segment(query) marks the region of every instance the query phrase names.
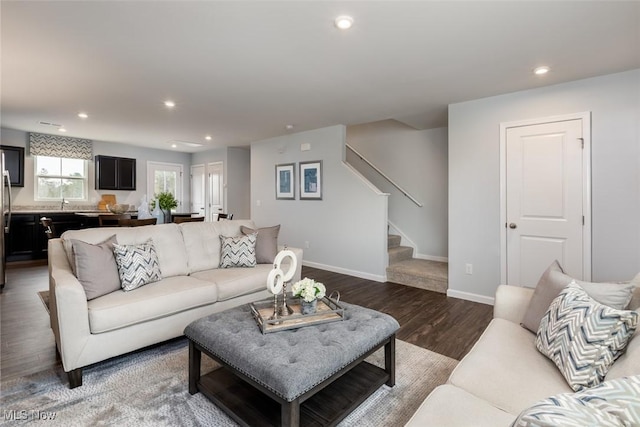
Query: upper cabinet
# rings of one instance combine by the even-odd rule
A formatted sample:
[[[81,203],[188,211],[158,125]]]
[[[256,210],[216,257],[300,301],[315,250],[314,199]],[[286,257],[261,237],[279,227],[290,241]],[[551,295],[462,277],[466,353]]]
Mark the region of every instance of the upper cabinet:
[[[136,159],[96,155],[95,159],[96,189],[121,190],[136,190]]]
[[[9,171],[11,185],[17,187],[24,187],[24,147],[20,147],[0,145],[0,147],[3,151],[5,159],[5,169]]]

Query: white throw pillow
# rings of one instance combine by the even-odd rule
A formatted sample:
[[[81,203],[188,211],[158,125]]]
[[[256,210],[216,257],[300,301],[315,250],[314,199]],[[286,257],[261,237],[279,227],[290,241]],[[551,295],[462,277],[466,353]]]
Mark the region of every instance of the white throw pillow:
[[[153,242],[150,240],[145,243],[136,245],[124,245],[114,244],[114,253],[123,290],[128,291],[138,288],[147,284],[161,280],[162,278],[157,255]]]
[[[536,337],[536,348],[554,362],[573,390],[577,391],[600,384],[613,363],[623,352],[629,340],[634,333],[638,323],[639,314],[633,311],[617,310],[594,301],[577,283],[572,282],[555,298],[541,322]]]
[[[221,244],[221,249],[220,268],[247,267],[256,267],[256,249],[257,234],[253,233],[245,236],[232,237],[220,236]]]

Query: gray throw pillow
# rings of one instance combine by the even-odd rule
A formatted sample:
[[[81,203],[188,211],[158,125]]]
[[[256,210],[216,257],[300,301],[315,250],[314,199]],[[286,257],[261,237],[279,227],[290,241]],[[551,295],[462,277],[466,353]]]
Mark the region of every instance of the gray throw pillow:
[[[536,333],[543,317],[552,302],[566,286],[574,280],[573,278],[564,273],[558,261],[554,261],[542,275],[535,289],[529,305],[522,321],[521,325],[532,332]],[[577,284],[583,288],[591,298],[602,304],[618,309],[625,309],[630,302],[635,285],[632,283],[623,284],[611,283],[594,283],[575,280]]]
[[[135,245],[124,245],[114,244],[114,253],[120,278],[121,286],[124,291],[130,291],[150,283],[158,281],[162,279],[161,272],[156,251],[151,238],[146,243]]]
[[[277,241],[280,229],[280,225],[276,226],[260,228],[255,230],[245,226],[241,226],[241,232],[245,235],[253,234],[257,233],[256,248],[255,247],[256,255],[256,262],[259,264],[272,264],[278,252],[277,247]]]
[[[74,273],[83,287],[88,301],[120,289],[120,280],[116,263],[113,252],[113,245],[117,243],[116,235],[114,235],[105,241],[95,245],[78,240],[71,239],[72,250],[74,263]]]

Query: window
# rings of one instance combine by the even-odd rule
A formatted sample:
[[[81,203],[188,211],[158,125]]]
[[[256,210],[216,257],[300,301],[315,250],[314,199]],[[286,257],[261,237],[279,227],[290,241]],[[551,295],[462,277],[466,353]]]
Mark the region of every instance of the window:
[[[178,203],[178,207],[182,206],[182,165],[178,164],[155,162],[149,161],[147,164],[147,187],[150,199],[154,199],[156,195],[162,192],[168,192],[174,195]]]
[[[60,200],[63,198],[69,200],[87,200],[87,160],[42,156],[34,156],[35,160],[35,199],[43,201],[52,200]]]

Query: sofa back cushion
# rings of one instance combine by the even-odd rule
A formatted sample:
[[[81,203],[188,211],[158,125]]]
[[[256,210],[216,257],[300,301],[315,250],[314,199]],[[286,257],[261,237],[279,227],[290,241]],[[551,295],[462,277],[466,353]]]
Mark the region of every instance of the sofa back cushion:
[[[188,268],[190,273],[206,270],[218,268],[220,264],[221,245],[220,236],[233,237],[242,235],[241,228],[243,226],[255,229],[255,224],[250,220],[233,220],[229,221],[207,222],[187,222],[179,225],[181,230],[188,259]]]
[[[94,245],[104,241],[115,234],[119,244],[126,245],[142,244],[152,238],[163,278],[188,274],[188,268],[187,253],[181,232],[178,224],[171,223],[138,227],[105,227],[66,231],[61,237],[70,265],[73,265],[73,259],[71,243],[71,239],[80,240]]]

